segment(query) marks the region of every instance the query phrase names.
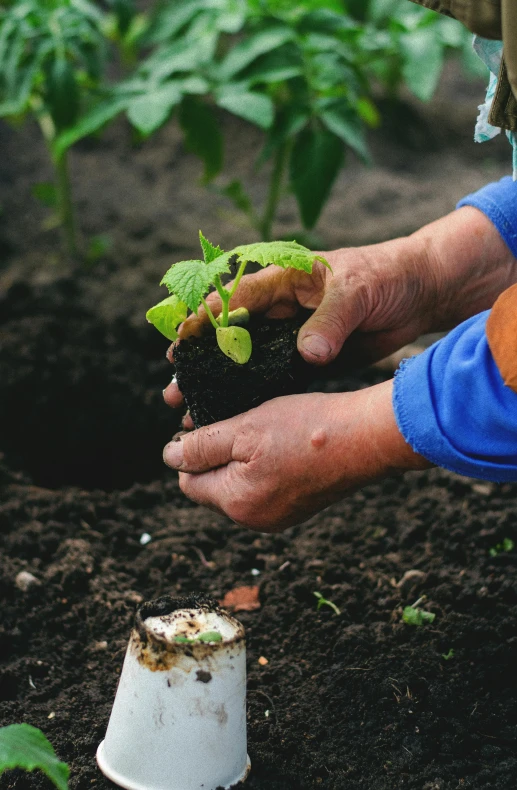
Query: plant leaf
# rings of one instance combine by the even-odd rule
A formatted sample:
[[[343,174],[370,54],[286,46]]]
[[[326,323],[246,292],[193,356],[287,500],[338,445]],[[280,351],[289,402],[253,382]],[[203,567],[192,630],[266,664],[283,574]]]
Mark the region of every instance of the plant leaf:
[[[34,197],[44,205],[50,208],[54,208],[57,206],[58,202],[57,190],[54,184],[49,182],[41,182],[33,185],[31,191]]]
[[[13,724],[0,729],[0,774],[5,770],[19,768],[30,771],[40,768],[59,790],[67,790],[70,770],[66,764],[58,759],[52,746],[45,736],[39,729],[27,724]]]
[[[274,264],[284,268],[292,268],[306,272],[311,274],[314,261],[318,260],[329,268],[329,264],[324,257],[315,255],[312,251],[294,241],[274,241],[272,242],[259,242],[237,247],[223,256],[228,259],[236,255],[238,263],[249,262],[257,263],[263,267]]]
[[[431,31],[423,29],[401,36],[400,42],[404,57],[404,63],[402,71],[407,86],[420,100],[425,102],[429,101],[435,92],[444,63],[444,49],[437,36]]]
[[[217,105],[224,109],[255,124],[263,129],[267,129],[272,126],[274,118],[274,105],[270,97],[260,93],[246,90],[242,85],[235,83],[225,86],[217,91],[215,96]]]
[[[178,339],[177,326],[187,318],[187,305],[176,296],[172,295],[162,301],[147,311],[146,315],[146,319],[168,339],[172,341]]]
[[[314,227],[327,200],[334,182],[344,161],[344,151],[341,139],[334,134],[326,130],[315,130],[311,128],[306,128],[297,136],[292,152],[290,162],[290,175],[291,185],[297,200],[304,226],[309,229]]]
[[[79,120],[77,124],[63,132],[58,136],[52,146],[53,155],[59,158],[74,144],[81,139],[96,132],[107,123],[114,118],[122,111],[126,109],[128,102],[128,97],[123,98],[110,99],[97,106]]]
[[[252,343],[250,334],[245,328],[237,326],[231,326],[227,327],[218,327],[216,331],[217,341],[220,350],[228,357],[238,364],[245,364],[250,358],[252,351]]]
[[[413,606],[406,606],[403,611],[403,620],[406,624],[414,626],[421,626],[427,623],[432,623],[436,616],[435,614]]]
[[[210,263],[225,252],[218,246],[217,247],[211,244],[204,236],[200,230],[199,232],[199,237],[205,263],[208,264]]]
[[[161,284],[166,285],[170,293],[176,295],[192,312],[197,312],[202,298],[209,291],[216,275],[230,272],[227,254],[224,254],[208,264],[200,260],[185,261],[174,264],[163,277]]]
[[[223,195],[229,199],[237,209],[243,212],[249,217],[253,217],[253,206],[249,197],[245,191],[242,183],[238,180],[234,180],[223,187],[217,187],[216,190],[219,194]]]
[[[172,83],[170,83],[145,94],[132,99],[128,105],[127,114],[130,121],[143,135],[147,136],[161,126],[167,119],[173,107],[180,102],[182,95],[178,86]]]
[[[192,97],[185,97],[180,107],[179,114],[179,121],[185,135],[185,148],[201,158],[204,164],[204,182],[207,183],[219,173],[223,164],[223,139],[220,127],[212,108],[205,103]]]
[[[327,108],[320,113],[320,117],[327,129],[336,135],[357,154],[362,161],[366,163],[370,162],[370,155],[366,143],[362,127],[357,115],[349,106],[341,105]]]
[[[219,642],[223,641],[223,637],[219,632],[215,631],[208,631],[203,633],[198,636],[196,641],[205,642]]]
[[[273,51],[295,37],[295,32],[286,26],[280,26],[260,31],[253,35],[249,36],[233,47],[220,65],[219,76],[223,81],[229,80],[231,78],[251,63],[257,58],[265,53]]]

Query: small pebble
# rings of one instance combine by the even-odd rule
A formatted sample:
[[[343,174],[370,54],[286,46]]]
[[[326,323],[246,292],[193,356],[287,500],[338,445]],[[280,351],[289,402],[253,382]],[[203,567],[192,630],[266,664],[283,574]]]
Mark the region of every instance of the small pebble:
[[[28,591],[31,586],[40,584],[40,581],[31,573],[27,571],[22,571],[17,574],[15,579],[15,583],[18,588],[19,589],[24,592]]]
[[[147,545],[152,540],[152,536],[148,533],[143,533],[140,538],[140,544],[143,546]]]
[[[255,568],[251,569],[251,575],[255,577],[260,575],[260,570],[259,570]]]
[[[55,712],[51,712],[48,716],[48,719],[54,719],[56,715]]]
[[[268,659],[263,656],[260,656],[258,660],[259,665],[264,666],[265,666],[269,663]]]

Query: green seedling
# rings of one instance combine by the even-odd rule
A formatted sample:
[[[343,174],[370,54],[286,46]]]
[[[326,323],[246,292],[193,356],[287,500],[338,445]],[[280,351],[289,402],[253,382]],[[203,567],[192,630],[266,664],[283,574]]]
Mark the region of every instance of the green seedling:
[[[170,296],[149,310],[145,316],[169,341],[178,339],[177,327],[187,316],[189,310],[197,314],[201,304],[215,330],[219,349],[237,364],[246,364],[252,354],[252,343],[250,334],[242,324],[247,322],[248,312],[243,308],[230,312],[229,305],[248,264],[253,261],[263,267],[273,264],[285,269],[291,268],[311,274],[314,262],[318,261],[331,269],[325,258],[315,254],[295,241],[289,242],[280,241],[257,243],[239,246],[228,252],[211,244],[200,231],[200,239],[204,260],[190,260],[176,263],[165,274],[160,283],[168,288]],[[222,307],[220,314],[216,319],[205,298],[212,288],[216,289],[221,299]],[[235,278],[228,288],[223,285],[221,276],[230,273],[230,263],[234,260],[238,268]]]
[[[447,654],[442,654],[442,658],[446,661],[448,661],[454,658],[455,653],[454,649],[450,648]]]
[[[181,644],[193,644],[197,642],[212,643],[217,642],[221,642],[223,639],[222,635],[216,631],[207,631],[194,638],[185,637],[180,635],[175,637],[175,642]]]
[[[422,596],[412,605],[404,608],[402,618],[405,623],[412,626],[421,626],[428,623],[432,623],[436,616],[434,613],[428,612],[420,608],[419,609],[419,604],[423,602],[426,598],[426,596]]]
[[[43,771],[59,790],[68,790],[68,779],[70,771],[68,765],[58,759],[52,746],[45,736],[39,729],[27,724],[14,724],[0,728],[0,775],[6,770],[18,768],[27,771],[38,769]]]
[[[497,544],[489,549],[489,553],[490,557],[495,557],[502,553],[510,552],[513,550],[515,545],[513,540],[509,538],[504,538],[503,541]]]
[[[313,594],[318,600],[317,607],[318,612],[322,606],[328,606],[334,611],[336,615],[340,615],[341,613],[340,609],[332,602],[324,597],[320,592],[315,591]]]

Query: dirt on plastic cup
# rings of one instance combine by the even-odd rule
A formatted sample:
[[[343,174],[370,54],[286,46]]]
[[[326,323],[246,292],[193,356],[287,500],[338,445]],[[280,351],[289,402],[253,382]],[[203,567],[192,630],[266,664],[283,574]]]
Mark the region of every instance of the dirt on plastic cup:
[[[127,790],[214,790],[219,787],[228,788],[245,779],[250,769],[246,735],[246,660],[244,627],[207,596],[191,596],[183,598],[164,597],[141,604],[137,612],[105,738],[98,748],[97,761],[100,769],[109,779]]]

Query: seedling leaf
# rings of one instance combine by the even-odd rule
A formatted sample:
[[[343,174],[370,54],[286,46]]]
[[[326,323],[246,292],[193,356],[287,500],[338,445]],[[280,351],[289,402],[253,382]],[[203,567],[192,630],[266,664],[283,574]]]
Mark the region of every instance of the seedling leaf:
[[[27,771],[41,769],[59,790],[67,790],[70,770],[68,765],[58,759],[52,746],[45,736],[39,729],[27,724],[15,724],[0,728],[0,774],[9,769],[20,768]]]
[[[290,242],[284,241],[274,241],[272,242],[263,242],[240,246],[225,254],[230,258],[236,254],[238,263],[245,263],[254,262],[264,267],[272,263],[283,268],[293,268],[311,274],[313,265],[316,260],[324,264],[327,268],[331,268],[324,257],[316,255],[308,249],[294,241]]]
[[[204,236],[200,230],[199,235],[200,242],[202,249],[205,263],[210,263],[218,257],[223,254],[223,250],[219,246],[215,246],[210,243]]]
[[[228,357],[238,364],[245,364],[249,360],[252,350],[252,344],[251,337],[248,331],[242,327],[236,326],[230,326],[228,327],[218,327],[216,331],[218,345],[221,351]]]
[[[196,641],[205,642],[221,642],[223,638],[219,632],[215,631],[210,631],[200,634]]]
[[[446,661],[448,661],[454,658],[455,653],[454,649],[451,648],[446,654],[442,654],[442,658]]]
[[[435,614],[424,610],[414,606],[406,606],[403,611],[403,621],[407,624],[413,626],[421,626],[427,623],[432,623],[436,616]]]
[[[514,548],[514,542],[512,539],[505,537],[503,541],[497,544],[489,549],[489,553],[490,557],[495,557],[502,553],[507,552],[511,552]]]
[[[318,600],[317,606],[317,610],[318,610],[325,605],[329,607],[334,611],[337,616],[341,614],[340,610],[334,603],[327,599],[325,599],[321,593],[315,591],[313,594]]]
[[[152,324],[168,339],[172,341],[177,339],[178,335],[176,330],[178,325],[187,318],[187,305],[176,296],[172,295],[167,298],[148,310],[146,316],[147,320]]]
[[[192,312],[197,312],[201,299],[209,291],[216,275],[230,272],[227,255],[222,255],[206,265],[205,261],[195,260],[180,262],[175,264],[170,268],[160,283],[166,285],[170,293],[174,293]]]
[[[249,312],[246,308],[242,307],[229,312],[228,317],[228,326],[232,326],[235,325],[242,326],[248,323],[250,316]],[[216,322],[222,327],[222,313],[216,318]]]

